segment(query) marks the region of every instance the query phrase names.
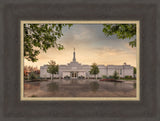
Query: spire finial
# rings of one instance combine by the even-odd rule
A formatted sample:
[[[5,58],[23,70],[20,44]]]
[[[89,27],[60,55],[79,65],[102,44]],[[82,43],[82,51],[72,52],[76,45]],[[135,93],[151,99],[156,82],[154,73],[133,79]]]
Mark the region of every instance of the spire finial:
[[[76,61],[75,54],[75,49],[74,47],[73,57],[73,61]]]

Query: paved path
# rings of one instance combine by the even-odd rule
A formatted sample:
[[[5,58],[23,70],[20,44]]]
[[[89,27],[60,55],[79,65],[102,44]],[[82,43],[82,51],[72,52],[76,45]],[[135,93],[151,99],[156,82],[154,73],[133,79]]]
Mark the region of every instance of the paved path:
[[[38,87],[36,91],[33,87],[33,92],[32,89],[26,90],[25,91],[29,93],[25,94],[29,96],[34,94],[35,95],[44,97],[47,96],[54,96],[52,97],[59,96],[68,96],[72,97],[83,96],[81,97],[89,96],[93,97],[98,96],[99,97],[114,96],[112,97],[119,96],[127,97],[130,96],[135,96],[136,92],[136,88],[135,90],[133,83],[134,85],[135,81],[131,81],[115,82],[104,82],[97,80],[64,80],[54,79],[56,80],[51,80],[39,82],[35,82],[26,83],[34,86],[35,84],[39,84],[39,89]],[[48,89],[48,84],[50,84],[53,82],[57,84],[59,88],[58,91],[50,92]],[[91,86],[90,86],[92,82],[97,82],[99,85],[99,87],[97,91],[96,92],[92,92],[91,90]]]

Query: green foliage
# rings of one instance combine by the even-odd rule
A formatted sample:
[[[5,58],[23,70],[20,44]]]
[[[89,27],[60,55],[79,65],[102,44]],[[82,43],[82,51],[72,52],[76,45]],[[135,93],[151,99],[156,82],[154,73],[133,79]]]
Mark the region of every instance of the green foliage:
[[[136,74],[136,68],[134,66],[134,74]]]
[[[132,40],[134,41],[130,41],[129,44],[131,46],[133,47],[131,48],[136,47],[136,40]]]
[[[66,79],[70,79],[70,76],[67,75],[63,78]]]
[[[99,73],[99,69],[96,63],[93,63],[91,66],[90,74],[97,76],[95,75]]]
[[[84,79],[85,77],[81,75],[82,76],[78,76],[78,79]]]
[[[57,83],[53,82],[51,83],[50,83],[46,86],[48,86],[48,91],[57,91],[59,89],[59,85]]]
[[[102,76],[103,79],[106,79],[109,78],[105,75]]]
[[[38,60],[37,57],[39,55],[40,51],[41,50],[45,52],[50,48],[52,47],[56,47],[58,50],[62,50],[64,48],[63,45],[57,43],[57,40],[61,38],[62,35],[63,37],[62,29],[63,27],[68,26],[69,29],[72,25],[73,24],[24,24],[24,57],[29,61],[36,62]]]
[[[110,75],[108,78],[110,79],[114,79],[114,77]]]
[[[118,79],[119,77],[117,71],[115,71],[113,75],[114,80],[115,79]]]
[[[136,24],[103,24],[104,28],[103,29],[104,34],[107,36],[109,36],[116,35],[118,39],[126,39],[126,38],[130,39],[136,35]],[[134,41],[129,42],[129,45],[133,47],[136,47],[136,40],[132,40]]]
[[[99,83],[97,82],[91,82],[90,85],[91,90],[95,92],[99,89]]]
[[[52,74],[52,77],[54,73],[55,75],[58,71],[59,67],[60,66],[56,65],[56,62],[52,60],[49,62],[47,63],[49,63],[47,71],[48,73]]]
[[[28,80],[28,77],[26,76],[24,76],[24,80]]]
[[[132,76],[127,75],[126,77],[125,75],[125,79],[132,79]]]
[[[29,79],[32,80],[37,78],[37,75],[33,72],[32,71],[29,75]]]

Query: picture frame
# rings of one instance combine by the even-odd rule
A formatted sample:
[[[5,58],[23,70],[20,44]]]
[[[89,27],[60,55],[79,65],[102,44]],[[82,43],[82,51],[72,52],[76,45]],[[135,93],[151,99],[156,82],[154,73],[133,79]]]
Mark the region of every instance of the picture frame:
[[[140,22],[136,20],[137,21],[131,20],[133,21],[119,21],[121,20],[115,21],[116,20],[110,21],[72,21],[46,21],[40,20],[42,21],[37,21],[31,20],[33,21],[22,21],[20,22],[21,34],[21,41],[20,39],[21,47],[21,65],[20,84],[20,95],[21,101],[140,101],[140,72],[139,74],[140,67],[139,65],[140,61],[139,57],[140,49]],[[89,25],[98,24],[135,24],[136,26],[136,59],[135,57],[136,65],[136,71],[137,69],[136,77],[137,77],[135,81],[136,81],[136,86],[135,97],[120,97],[122,96],[116,97],[80,97],[33,97],[25,97],[24,94],[25,90],[24,89],[24,83],[25,85],[24,78],[24,63],[25,65],[24,58],[24,24],[71,24],[75,25],[78,24],[82,25],[85,24]]]
[[[160,86],[158,80],[160,79],[158,74],[159,70],[158,65],[159,65],[158,42],[158,32],[157,25],[158,21],[157,15],[159,15],[157,8],[159,4],[158,2],[151,3],[127,3],[124,1],[120,3],[116,2],[98,1],[86,2],[74,1],[70,0],[66,2],[62,1],[60,2],[55,0],[53,1],[47,1],[44,3],[27,2],[19,3],[6,1],[1,3],[1,20],[0,25],[2,26],[0,29],[1,41],[1,53],[2,57],[1,72],[1,80],[0,82],[2,87],[0,92],[1,96],[1,100],[0,104],[2,108],[0,118],[0,120],[4,120],[8,121],[19,120],[24,121],[28,119],[33,120],[48,121],[53,120],[57,121],[69,120],[67,121],[77,120],[81,121],[85,120],[100,121],[117,121],[131,121],[139,121],[147,120],[152,121],[157,121],[160,119],[159,112],[159,103],[158,101],[160,96],[158,95],[159,87]],[[20,46],[20,20],[139,20],[140,22],[140,101],[21,101],[20,98],[20,55],[21,51]]]

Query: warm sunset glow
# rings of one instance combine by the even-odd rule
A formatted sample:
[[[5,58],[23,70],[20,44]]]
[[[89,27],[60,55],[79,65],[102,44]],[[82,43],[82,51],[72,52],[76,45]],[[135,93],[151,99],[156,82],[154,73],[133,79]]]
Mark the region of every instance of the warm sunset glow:
[[[66,28],[64,28],[63,32],[64,36],[59,40],[58,39],[59,43],[63,44],[65,49],[60,51],[54,48],[52,48],[48,49],[47,53],[45,53],[41,51],[40,55],[38,57],[38,61],[33,63],[24,59],[24,65],[30,65],[36,67],[36,66],[39,68],[45,64],[48,64],[49,61],[52,60],[56,61],[57,64],[66,64],[72,61],[73,57],[73,50],[75,47],[76,57],[76,61],[83,64],[87,64],[91,65],[94,62],[100,65],[121,65],[125,62],[130,65],[132,66],[136,66],[136,48],[131,48],[133,47],[129,46],[129,41],[132,41],[127,39],[124,40],[118,39],[114,36],[108,37],[106,37],[102,31],[103,27],[102,25],[89,24],[77,25],[79,24],[74,24],[70,29]]]

